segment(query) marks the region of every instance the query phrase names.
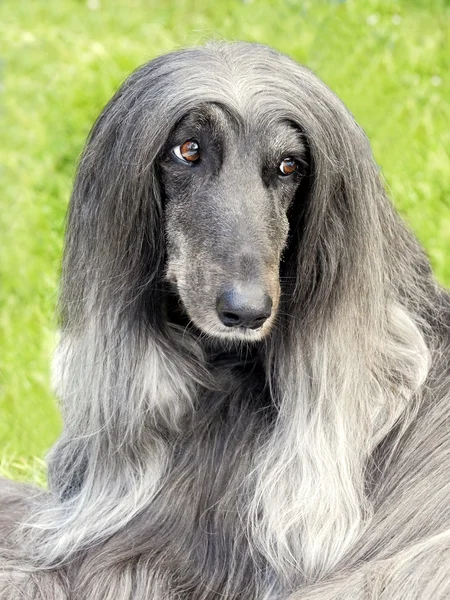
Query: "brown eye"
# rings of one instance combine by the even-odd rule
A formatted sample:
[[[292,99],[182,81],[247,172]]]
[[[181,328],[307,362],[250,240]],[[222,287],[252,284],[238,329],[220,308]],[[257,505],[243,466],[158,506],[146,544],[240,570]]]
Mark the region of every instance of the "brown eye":
[[[194,140],[187,140],[182,144],[173,148],[173,152],[177,157],[185,162],[193,163],[197,161],[200,157],[200,148],[198,142]]]
[[[297,162],[293,159],[289,157],[283,159],[279,166],[280,171],[284,175],[290,175],[296,171],[298,167],[298,166]]]

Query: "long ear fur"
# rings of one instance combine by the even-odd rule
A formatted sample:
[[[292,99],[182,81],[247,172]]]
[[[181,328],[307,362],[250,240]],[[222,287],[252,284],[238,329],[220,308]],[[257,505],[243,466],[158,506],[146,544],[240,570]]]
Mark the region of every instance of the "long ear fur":
[[[59,529],[59,543],[41,546],[49,564],[70,553],[69,548],[76,549],[107,537],[122,527],[147,504],[157,490],[170,458],[167,444],[163,441],[176,430],[183,415],[194,407],[197,383],[204,378],[202,354],[198,347],[169,328],[165,320],[163,279],[164,257],[164,231],[162,201],[156,162],[171,129],[196,100],[194,88],[190,102],[187,90],[172,94],[178,57],[174,56],[172,61],[157,59],[132,75],[103,111],[92,131],[81,159],[70,205],[63,270],[61,308],[62,321],[61,338],[54,362],[54,383],[62,404],[64,432],[50,455],[49,473],[51,490],[63,501],[50,513],[43,511],[41,526]]]
[[[283,275],[292,288],[285,290],[278,333],[270,342],[268,371],[273,374],[273,396],[280,413],[268,445],[261,451],[257,490],[252,507],[251,527],[257,531],[265,554],[285,581],[292,581],[292,568],[307,580],[317,580],[338,563],[370,519],[372,510],[366,482],[369,457],[376,446],[401,418],[399,437],[416,413],[421,388],[429,371],[430,355],[424,335],[430,330],[421,315],[430,308],[429,297],[433,285],[426,259],[393,210],[387,198],[366,136],[337,98],[309,72],[293,67],[289,74],[301,90],[287,111],[303,132],[310,146],[312,170],[308,197],[299,197],[292,245],[287,256]]]

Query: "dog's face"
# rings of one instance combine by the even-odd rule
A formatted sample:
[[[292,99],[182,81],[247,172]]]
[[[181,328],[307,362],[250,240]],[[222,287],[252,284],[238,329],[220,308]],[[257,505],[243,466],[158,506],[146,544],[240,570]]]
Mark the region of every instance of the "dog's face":
[[[187,315],[201,331],[215,337],[255,341],[267,335],[273,326],[280,300],[280,261],[287,242],[289,227],[288,212],[306,169],[306,148],[300,132],[290,123],[273,119],[256,120],[238,118],[217,105],[208,104],[187,115],[172,132],[161,162],[162,182],[166,200],[167,278],[175,286]]]

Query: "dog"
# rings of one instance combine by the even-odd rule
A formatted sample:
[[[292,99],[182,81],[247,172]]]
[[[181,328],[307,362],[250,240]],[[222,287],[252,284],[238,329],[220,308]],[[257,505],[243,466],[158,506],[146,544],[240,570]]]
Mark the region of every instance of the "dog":
[[[343,104],[312,72],[272,49],[254,43],[213,43],[159,57],[133,72],[99,116],[80,160],[69,209],[60,300],[61,335],[54,362],[54,379],[65,427],[49,456],[49,488],[46,492],[6,482],[1,485],[1,543],[0,598],[56,600],[283,600],[442,599],[450,597],[450,295],[436,283],[424,252],[388,201],[367,137]]]

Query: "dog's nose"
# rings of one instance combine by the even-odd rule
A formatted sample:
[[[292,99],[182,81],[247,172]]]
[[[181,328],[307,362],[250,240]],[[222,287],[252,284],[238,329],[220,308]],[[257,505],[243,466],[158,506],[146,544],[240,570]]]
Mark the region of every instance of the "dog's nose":
[[[240,286],[235,288],[227,289],[218,296],[217,303],[217,312],[222,323],[228,327],[242,327],[252,329],[256,329],[262,326],[266,320],[271,316],[272,300],[263,289],[258,286]]]

